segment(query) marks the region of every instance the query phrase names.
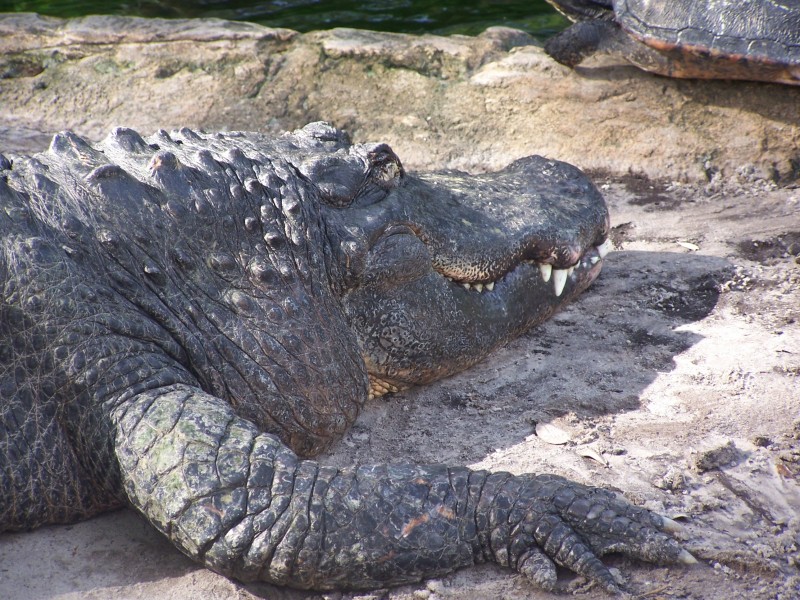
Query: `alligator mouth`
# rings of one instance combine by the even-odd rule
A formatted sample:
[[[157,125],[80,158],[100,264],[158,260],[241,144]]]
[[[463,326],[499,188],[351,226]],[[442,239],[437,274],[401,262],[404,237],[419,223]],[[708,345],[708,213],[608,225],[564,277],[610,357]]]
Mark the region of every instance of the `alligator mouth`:
[[[563,268],[555,268],[551,263],[529,259],[524,259],[514,264],[511,269],[492,279],[484,279],[479,281],[461,276],[453,270],[434,267],[437,272],[450,282],[468,291],[479,293],[492,293],[498,285],[521,264],[527,264],[538,268],[542,279],[546,283],[552,281],[555,296],[560,297],[570,276],[578,269],[590,269],[599,263],[612,248],[612,243],[609,238],[599,245],[590,247],[573,265]]]

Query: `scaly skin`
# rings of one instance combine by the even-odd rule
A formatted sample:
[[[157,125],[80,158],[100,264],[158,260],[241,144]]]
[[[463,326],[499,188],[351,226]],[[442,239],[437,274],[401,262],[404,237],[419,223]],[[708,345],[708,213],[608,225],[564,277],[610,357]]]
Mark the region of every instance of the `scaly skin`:
[[[355,420],[368,395],[426,382],[463,368],[547,316],[586,288],[598,274],[609,219],[601,196],[576,168],[532,156],[497,173],[473,177],[457,173],[408,176],[387,145],[352,146],[342,133],[319,123],[275,140],[256,134],[160,133],[146,141],[130,130],[119,129],[95,148],[70,133],[56,135],[47,153],[0,163],[0,531],[69,522],[126,504],[134,507],[186,554],[231,577],[311,589],[368,588],[411,582],[488,560],[509,566],[547,588],[555,586],[555,564],[569,567],[615,592],[617,584],[597,557],[614,550],[659,563],[691,560],[667,534],[672,523],[604,492],[552,476],[495,474],[448,466],[378,465],[338,470],[301,459],[321,452]]]
[[[488,560],[518,570],[542,587],[553,588],[557,579],[554,562],[595,580],[611,592],[616,590],[615,581],[596,556],[616,549],[650,561],[663,563],[679,561],[683,552],[676,542],[658,531],[666,524],[660,517],[619,500],[611,493],[576,484],[555,476],[518,476],[442,466],[377,465],[348,469],[321,467],[313,461],[301,461],[272,435],[261,433],[218,399],[181,385],[143,394],[114,412],[119,458],[130,500],[147,514],[151,522],[188,555],[225,574],[243,580],[265,580],[282,585],[311,589],[372,588],[416,581]]]

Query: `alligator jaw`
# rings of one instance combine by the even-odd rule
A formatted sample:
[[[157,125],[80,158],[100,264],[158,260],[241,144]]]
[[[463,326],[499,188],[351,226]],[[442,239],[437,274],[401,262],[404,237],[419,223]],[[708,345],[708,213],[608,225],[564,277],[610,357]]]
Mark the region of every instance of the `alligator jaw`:
[[[520,264],[527,264],[535,266],[539,269],[542,280],[546,283],[553,281],[553,291],[556,297],[561,297],[568,278],[572,276],[576,269],[590,269],[602,261],[612,247],[611,241],[608,239],[601,244],[591,248],[574,264],[565,268],[554,268],[552,264],[531,259],[522,260]],[[444,278],[463,289],[481,293],[489,293],[494,291],[496,286],[502,282],[508,273],[504,274],[498,278],[488,281],[469,281],[457,279],[445,273],[439,272]]]
[[[370,393],[375,395],[433,381],[469,367],[502,344],[551,316],[588,287],[599,275],[608,246],[609,216],[602,195],[576,167],[534,155],[517,161],[500,171],[475,176],[454,172],[408,175],[380,201],[352,207],[349,211],[332,215],[328,223],[336,226],[337,247],[342,253],[336,264],[343,265],[342,303],[370,376]]]

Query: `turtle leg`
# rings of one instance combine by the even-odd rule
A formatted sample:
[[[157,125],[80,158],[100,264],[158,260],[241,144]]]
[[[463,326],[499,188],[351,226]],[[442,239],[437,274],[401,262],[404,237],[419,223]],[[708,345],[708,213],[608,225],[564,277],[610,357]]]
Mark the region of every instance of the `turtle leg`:
[[[545,52],[558,62],[572,69],[594,53],[607,51],[609,45],[617,45],[621,42],[617,38],[629,38],[616,23],[605,20],[590,20],[577,22],[565,30],[549,39],[544,46]]]
[[[579,21],[559,34],[548,40],[544,47],[545,51],[555,60],[571,68],[575,67],[588,57],[598,53],[620,56],[637,67],[646,71],[672,77],[709,77],[702,68],[690,69],[691,63],[685,56],[682,60],[677,61],[669,56],[670,48],[665,45],[662,52],[637,40],[629,35],[614,22],[605,20]]]

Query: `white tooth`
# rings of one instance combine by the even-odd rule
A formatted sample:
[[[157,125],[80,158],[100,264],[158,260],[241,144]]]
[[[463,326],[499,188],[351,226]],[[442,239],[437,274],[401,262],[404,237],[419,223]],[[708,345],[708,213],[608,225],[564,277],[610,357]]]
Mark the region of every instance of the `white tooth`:
[[[461,285],[466,289],[468,290],[471,289],[471,285],[469,283],[465,282],[464,281]]]
[[[568,269],[553,269],[553,277],[555,294],[558,298],[563,291],[567,280],[568,274]]]
[[[548,264],[542,263],[538,265],[544,282],[548,282],[550,279],[552,271],[552,265]]]
[[[473,284],[473,286],[478,292],[482,292],[484,287],[483,284],[479,283],[475,283],[477,284]]]
[[[487,284],[486,283],[485,288],[489,291],[493,291],[495,284],[494,282],[491,282]]]
[[[567,269],[567,272],[568,276],[573,274],[572,273],[574,272],[575,268],[575,266],[573,265]]]
[[[597,264],[601,259],[597,256],[591,256],[590,259],[589,259],[592,264],[593,265]]]
[[[595,248],[601,258],[604,258],[612,248],[612,242],[609,238],[600,245]]]

